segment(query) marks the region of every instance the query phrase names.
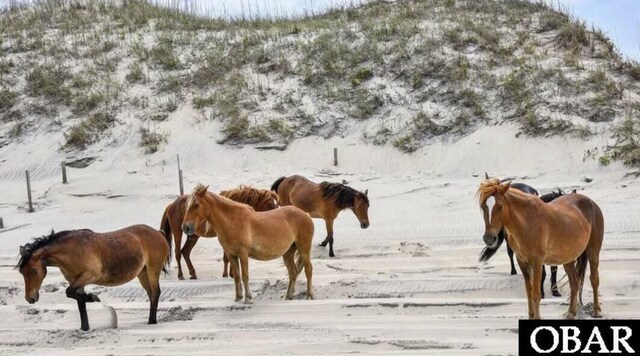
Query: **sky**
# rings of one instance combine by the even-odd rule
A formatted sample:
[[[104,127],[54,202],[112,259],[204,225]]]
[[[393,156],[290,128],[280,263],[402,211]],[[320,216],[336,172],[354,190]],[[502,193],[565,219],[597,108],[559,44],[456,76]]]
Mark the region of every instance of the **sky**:
[[[625,56],[640,62],[640,0],[545,0],[567,11],[579,19],[604,31],[611,39],[621,52]],[[297,16],[312,13],[316,13],[328,8],[346,5],[357,5],[368,1],[366,0],[150,0],[158,3],[175,5],[207,15],[239,17],[243,14],[250,17],[261,16]],[[35,1],[33,0],[0,0],[0,7],[15,1]]]

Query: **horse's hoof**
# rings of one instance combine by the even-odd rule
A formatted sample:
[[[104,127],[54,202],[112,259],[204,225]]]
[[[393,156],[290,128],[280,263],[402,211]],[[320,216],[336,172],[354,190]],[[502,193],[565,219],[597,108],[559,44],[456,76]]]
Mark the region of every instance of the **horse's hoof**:
[[[511,271],[511,275],[517,275],[517,271]]]
[[[236,297],[234,301],[237,302],[238,302],[242,301],[242,297]]]
[[[101,302],[101,301],[98,296],[92,293],[90,294],[88,294],[88,301],[91,302]]]
[[[323,242],[318,245],[321,247],[326,247],[327,243],[325,242]]]
[[[87,331],[89,330],[89,326],[88,325],[86,326],[82,325],[81,328],[82,331]]]
[[[180,280],[184,280],[184,277],[181,275],[179,275],[178,278]]]
[[[559,291],[555,290],[553,290],[552,293],[553,296],[557,297],[561,297],[561,293]]]
[[[227,278],[228,276],[228,274],[227,273],[223,273],[222,276],[223,278]]]
[[[157,324],[157,320],[150,320],[149,319],[148,324]]]
[[[253,303],[252,299],[246,298],[245,297],[244,304],[253,304]]]
[[[189,278],[192,280],[197,280],[197,276],[195,275],[193,275]]]
[[[314,296],[312,295],[307,295],[306,299],[309,300],[313,300],[314,298]]]
[[[329,254],[329,258],[330,257],[334,258],[335,256],[336,255],[332,252],[330,252]]]
[[[601,312],[600,311],[596,311],[594,310],[591,315],[594,318],[602,318]]]
[[[286,295],[285,298],[287,300],[292,300],[293,298],[293,296],[291,295]]]

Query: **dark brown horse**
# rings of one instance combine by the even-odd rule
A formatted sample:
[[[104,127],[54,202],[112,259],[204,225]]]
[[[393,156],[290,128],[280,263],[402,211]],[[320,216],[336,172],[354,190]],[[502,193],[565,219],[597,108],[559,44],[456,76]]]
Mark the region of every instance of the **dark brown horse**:
[[[369,205],[368,191],[360,192],[344,184],[324,182],[318,184],[298,175],[286,177],[281,177],[273,183],[271,190],[277,192],[282,206],[293,205],[309,213],[312,218],[323,218],[326,224],[327,236],[321,244],[324,248],[329,243],[329,257],[335,257],[333,249],[333,223],[340,211],[348,208],[352,210],[358,219],[362,229],[366,229],[369,225],[368,211]]]
[[[312,267],[310,253],[314,230],[314,225],[309,215],[296,207],[289,206],[262,212],[257,212],[248,206],[207,191],[207,186],[197,185],[189,198],[182,228],[187,235],[194,234],[196,226],[209,223],[217,233],[219,241],[231,263],[236,291],[236,301],[242,300],[241,276],[245,292],[245,303],[251,303],[252,295],[249,286],[249,273],[248,264],[249,258],[266,261],[282,256],[289,275],[289,285],[285,298],[292,299],[298,274],[304,268],[307,280],[307,299],[313,299],[312,286]],[[296,252],[300,252],[297,261],[293,260]]]
[[[159,231],[145,225],[135,225],[120,230],[104,233],[97,233],[87,229],[79,230],[63,231],[35,239],[30,243],[20,247],[20,259],[17,266],[25,281],[25,299],[32,304],[38,301],[41,284],[47,273],[47,266],[58,267],[69,284],[66,293],[67,297],[77,300],[81,321],[81,329],[85,331],[89,329],[86,302],[100,302],[99,298],[94,293],[85,294],[84,287],[90,284],[106,286],[115,286],[123,284],[137,277],[140,283],[147,293],[150,301],[149,324],[157,324],[156,316],[160,294],[159,279],[160,274],[170,262],[170,237],[164,235]]]
[[[184,279],[183,272],[181,266],[181,258],[183,255],[189,271],[190,279],[197,279],[196,272],[190,258],[191,251],[198,241],[199,237],[217,237],[216,231],[206,224],[196,227],[195,234],[187,236],[187,240],[181,249],[182,231],[182,224],[186,210],[186,205],[189,195],[182,195],[172,203],[166,207],[162,217],[161,228],[167,236],[173,235],[175,240],[175,256],[178,267],[178,279]],[[257,211],[265,211],[277,208],[279,203],[277,194],[269,190],[253,188],[249,186],[242,186],[227,191],[223,191],[219,194],[232,200],[249,205]],[[223,270],[223,278],[228,276],[228,258],[223,254],[224,269]]]
[[[484,243],[492,249],[497,244],[499,231],[504,226],[509,233],[509,242],[515,253],[525,281],[525,287],[528,299],[529,319],[540,319],[540,286],[543,264],[563,266],[568,277],[571,289],[568,318],[574,318],[577,313],[577,298],[582,289],[587,265],[590,264],[590,278],[594,297],[592,317],[601,317],[601,310],[598,293],[599,283],[599,254],[602,246],[604,230],[604,220],[601,210],[595,202],[582,194],[571,194],[558,197],[549,203],[545,203],[535,196],[510,188],[510,183],[501,183],[496,179],[489,179],[482,182],[478,190],[479,204],[482,211],[485,224]]]

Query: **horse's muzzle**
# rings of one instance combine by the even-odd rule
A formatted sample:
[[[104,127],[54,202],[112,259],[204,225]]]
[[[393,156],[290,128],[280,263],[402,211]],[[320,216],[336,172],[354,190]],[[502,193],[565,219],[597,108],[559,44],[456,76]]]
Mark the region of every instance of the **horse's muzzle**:
[[[498,239],[497,235],[488,233],[486,233],[483,235],[483,239],[488,248],[495,248],[497,244],[498,240]]]
[[[188,224],[183,224],[182,227],[183,232],[187,235],[193,235],[194,233],[194,228],[192,223]]]
[[[25,299],[27,300],[29,304],[33,304],[37,302],[39,299],[39,294],[38,292],[35,296],[31,297],[26,297]]]
[[[361,224],[361,228],[364,229],[368,228],[369,226],[369,222],[364,222],[362,223]]]

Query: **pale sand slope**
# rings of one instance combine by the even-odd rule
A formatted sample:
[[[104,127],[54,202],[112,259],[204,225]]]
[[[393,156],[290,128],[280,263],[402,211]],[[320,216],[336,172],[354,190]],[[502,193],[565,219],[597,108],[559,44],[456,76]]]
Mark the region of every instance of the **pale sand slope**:
[[[357,137],[327,140],[312,138],[296,141],[284,152],[261,152],[252,148],[234,149],[218,147],[204,134],[194,133],[173,139],[163,152],[147,158],[130,142],[114,146],[104,158],[85,169],[69,169],[70,185],[61,185],[57,170],[61,154],[46,144],[29,144],[19,152],[17,147],[0,148],[1,215],[7,228],[0,232],[0,354],[66,355],[131,354],[177,355],[192,354],[310,354],[347,353],[380,354],[405,353],[426,354],[515,354],[517,350],[517,320],[527,315],[522,276],[510,276],[504,247],[487,266],[479,266],[476,258],[482,247],[482,220],[474,196],[480,179],[472,174],[529,176],[526,181],[545,193],[556,186],[580,189],[601,205],[606,218],[606,236],[601,258],[601,291],[604,316],[611,318],[640,318],[640,183],[623,175],[628,170],[616,164],[604,168],[591,158],[583,162],[584,151],[603,143],[559,139],[514,139],[515,130],[502,127],[483,129],[452,144],[438,143],[409,156],[392,149],[360,145]],[[209,184],[214,192],[246,182],[266,189],[278,176],[301,173],[315,180],[346,180],[357,189],[369,188],[372,204],[370,211],[371,228],[362,231],[350,210],[342,213],[335,224],[335,259],[329,258],[327,249],[315,246],[313,250],[315,300],[283,300],[286,288],[286,270],[280,260],[250,263],[254,305],[234,304],[232,280],[221,278],[221,250],[216,240],[202,239],[194,251],[194,261],[200,280],[177,281],[174,262],[170,275],[163,277],[158,325],[147,325],[148,301],[137,281],[115,288],[93,287],[104,303],[116,308],[120,328],[108,329],[108,311],[98,304],[90,306],[89,317],[94,331],[80,332],[76,304],[64,295],[65,282],[57,269],[50,269],[37,304],[29,306],[24,299],[22,276],[14,269],[19,245],[52,229],[90,228],[102,232],[141,222],[159,228],[160,216],[177,191],[175,155],[180,152],[188,191],[198,182]],[[566,310],[567,285],[563,285],[563,297],[544,299],[541,311],[544,318],[561,318]],[[20,174],[29,167],[34,173],[33,189],[38,211],[32,214],[24,213],[25,187]],[[324,222],[316,219],[316,246],[325,237]],[[333,146],[340,147],[340,167],[331,167]],[[297,298],[304,298],[305,280],[302,274],[297,283]],[[591,290],[587,284],[585,301],[591,301]],[[583,182],[584,175],[595,179],[591,184]]]

